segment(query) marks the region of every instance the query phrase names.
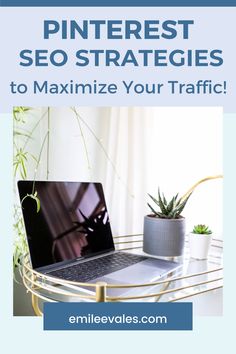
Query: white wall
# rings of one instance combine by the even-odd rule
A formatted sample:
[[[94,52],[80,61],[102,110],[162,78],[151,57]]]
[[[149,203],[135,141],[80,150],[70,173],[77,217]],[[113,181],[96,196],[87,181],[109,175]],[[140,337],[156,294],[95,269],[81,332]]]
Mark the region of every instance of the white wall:
[[[184,107],[186,108],[153,108],[154,126],[151,139],[153,145],[153,149],[157,154],[153,154],[149,163],[150,166],[156,165],[150,178],[150,188],[153,192],[156,187],[156,182],[164,190],[170,191],[170,195],[179,192],[183,194],[197,181],[207,176],[216,175],[222,173],[223,145],[223,114],[222,109],[218,108]],[[218,236],[222,233],[222,207],[223,203],[222,196],[222,179],[206,182],[198,187],[192,195],[184,212],[187,223],[187,228],[191,229],[194,223],[206,223],[210,225],[213,230],[217,232]]]

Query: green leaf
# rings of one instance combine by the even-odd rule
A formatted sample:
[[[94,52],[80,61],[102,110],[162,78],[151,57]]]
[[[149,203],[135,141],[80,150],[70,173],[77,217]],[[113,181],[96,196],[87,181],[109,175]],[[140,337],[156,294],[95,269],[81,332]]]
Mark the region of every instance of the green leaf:
[[[38,197],[34,197],[35,201],[36,201],[37,209],[37,214],[39,212],[41,207],[39,198]]]
[[[158,188],[158,192],[159,206],[160,208],[162,213],[166,215],[167,214],[167,210],[166,209],[163,201],[161,197],[160,190],[160,188]]]
[[[13,134],[15,135],[13,136],[18,136],[27,137],[28,139],[32,139],[32,136],[30,134],[18,131],[15,130]]]
[[[36,203],[36,208],[37,214],[40,210],[41,206],[39,198],[37,196],[37,192],[36,190],[34,194],[27,194],[22,200],[21,204],[23,205],[23,203],[26,198],[30,198],[34,200]]]
[[[163,193],[162,194],[163,202],[166,206],[167,205],[167,201]]]
[[[22,172],[22,176],[25,180],[27,176],[27,174],[25,164],[23,159],[21,160]]]
[[[151,210],[155,215],[159,215],[158,214],[154,209],[148,202],[147,204]]]
[[[159,206],[159,203],[156,198],[155,199],[152,195],[148,194],[149,196],[154,202],[156,204]]]
[[[189,195],[179,206],[177,210],[178,210],[177,215],[181,215],[181,214],[185,207],[192,193],[190,194]]]
[[[17,163],[19,162],[14,162],[14,167],[15,165],[14,172],[14,176],[16,176],[19,164]]]
[[[177,210],[175,209],[173,209],[168,215],[169,218],[175,219],[177,214]]]
[[[35,162],[38,163],[38,159],[33,155],[30,153],[30,155]]]
[[[175,197],[173,197],[167,206],[167,213],[170,214],[170,212],[174,211],[173,210],[175,199]]]
[[[168,216],[164,214],[157,212],[157,216],[164,219],[168,218]]]
[[[161,195],[160,188],[158,188],[158,199],[154,198],[152,195],[148,194],[149,196],[152,200],[160,209],[160,211],[156,211],[149,203],[148,205],[149,207],[155,215],[161,218],[176,219],[180,217],[181,213],[185,207],[187,202],[191,195],[191,193],[186,199],[182,200],[181,197],[178,201],[178,193],[172,197],[172,198],[168,203],[163,193]]]
[[[197,224],[199,225],[195,225],[192,232],[196,234],[203,234],[208,235],[212,233],[212,232],[209,228],[209,227],[203,224]]]

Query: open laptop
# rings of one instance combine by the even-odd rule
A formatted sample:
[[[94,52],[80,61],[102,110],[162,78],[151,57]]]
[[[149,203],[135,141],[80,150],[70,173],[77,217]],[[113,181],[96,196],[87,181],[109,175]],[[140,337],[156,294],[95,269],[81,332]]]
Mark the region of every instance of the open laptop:
[[[32,267],[39,272],[68,280],[82,282],[90,282],[105,281],[109,283],[141,283],[155,280],[167,274],[181,266],[179,263],[162,260],[151,257],[124,252],[115,251],[108,213],[105,201],[103,189],[100,183],[75,182],[29,181],[23,180],[18,182],[18,187],[21,202]],[[37,213],[37,204],[31,197],[24,198],[33,191],[37,191],[37,196],[40,201],[40,209]]]

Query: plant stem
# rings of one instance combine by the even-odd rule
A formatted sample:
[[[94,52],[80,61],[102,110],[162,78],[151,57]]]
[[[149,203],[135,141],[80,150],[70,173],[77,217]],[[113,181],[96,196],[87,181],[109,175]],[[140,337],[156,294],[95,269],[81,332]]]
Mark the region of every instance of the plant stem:
[[[196,183],[183,195],[181,199],[182,201],[186,199],[187,199],[188,196],[194,191],[197,186],[207,181],[216,179],[223,178],[223,175],[219,174],[220,175],[210,176],[206,177],[200,180]]]
[[[84,146],[86,159],[87,159],[88,168],[90,175],[90,179],[92,179],[92,174],[91,172],[92,170],[89,158],[89,155],[85,139],[84,135],[80,121],[81,118],[80,117],[77,113],[74,107],[74,109],[73,109],[72,107],[73,112],[74,111],[79,127],[82,139],[83,144]]]
[[[70,108],[72,109],[72,110],[75,114],[78,120],[82,121],[82,122],[86,127],[92,135],[102,150],[106,158],[110,164],[115,174],[120,182],[124,185],[127,190],[130,197],[134,198],[134,196],[129,189],[128,185],[125,182],[120,176],[116,167],[112,160],[108,154],[105,148],[100,139],[99,139],[91,128],[81,116],[77,111],[75,107]]]
[[[34,194],[35,190],[35,182],[38,169],[39,164],[41,159],[41,157],[43,150],[45,144],[49,136],[49,132],[47,132],[45,136],[42,144],[41,147],[40,151],[36,165],[35,171],[34,173],[34,177],[32,189],[32,194]]]
[[[49,160],[50,156],[49,158],[50,148],[50,107],[48,107],[47,110],[47,130],[48,134],[47,145],[47,173],[46,177],[48,181],[49,175]]]
[[[22,150],[24,151],[28,143],[34,132],[40,123],[46,116],[46,112],[47,113],[46,111],[37,122],[30,132],[29,135],[29,136],[26,140],[24,146],[23,144]]]

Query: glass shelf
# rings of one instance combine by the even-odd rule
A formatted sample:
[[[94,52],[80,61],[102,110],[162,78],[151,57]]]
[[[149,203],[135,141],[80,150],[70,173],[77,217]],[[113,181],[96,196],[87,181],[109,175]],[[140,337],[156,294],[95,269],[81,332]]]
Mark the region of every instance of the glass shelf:
[[[145,284],[116,284],[94,283],[96,284],[74,282],[48,276],[37,272],[32,269],[30,265],[29,259],[26,255],[22,267],[22,276],[24,284],[28,290],[32,295],[32,305],[37,316],[42,314],[40,307],[39,300],[54,302],[60,301],[67,302],[101,302],[105,301],[114,302],[118,301],[161,302],[173,302],[185,300],[190,301],[198,295],[215,291],[223,287],[223,241],[213,238],[209,255],[207,260],[196,260],[189,257],[188,240],[186,240],[184,254],[182,257],[176,257],[171,259],[182,263],[183,267],[171,273],[157,281]],[[133,253],[142,254],[142,234],[130,235],[113,237],[117,251],[128,251]],[[125,288],[129,289],[128,295],[120,295]],[[112,295],[109,294],[112,289]]]

